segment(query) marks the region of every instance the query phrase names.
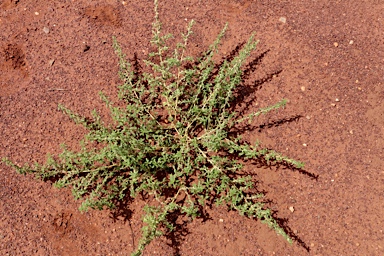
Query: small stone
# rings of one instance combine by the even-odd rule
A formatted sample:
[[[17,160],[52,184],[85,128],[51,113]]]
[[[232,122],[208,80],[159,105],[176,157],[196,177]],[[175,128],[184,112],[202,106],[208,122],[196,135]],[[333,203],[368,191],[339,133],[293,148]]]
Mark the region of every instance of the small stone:
[[[84,45],[83,48],[83,52],[85,52],[89,50],[90,48],[90,46],[86,45]]]
[[[45,27],[43,29],[44,33],[48,34],[50,32],[49,28]]]
[[[341,101],[337,98],[334,100],[337,102]]]
[[[289,209],[292,213],[295,211],[294,207],[292,206],[290,206]]]
[[[305,143],[302,145],[305,147],[307,147],[307,144]]]
[[[306,88],[304,87],[306,86],[301,86],[301,91],[303,91],[304,92]]]
[[[49,62],[49,66],[52,66],[54,64],[55,60],[53,59],[52,58]]]
[[[37,16],[38,14],[39,16],[39,12],[38,12],[33,13]]]
[[[350,40],[349,43],[351,45],[355,42],[352,40]]]
[[[310,120],[312,118],[308,115],[307,114],[306,119]]]
[[[284,17],[280,17],[279,20],[280,22],[285,23],[286,23],[286,18]]]
[[[337,47],[340,45],[336,42],[334,42],[334,46]]]
[[[313,243],[311,243],[310,246],[313,247],[316,245]]]
[[[219,222],[224,222],[224,220],[223,219],[219,219]]]
[[[127,2],[125,1],[120,2],[123,4],[121,5],[125,5],[123,6],[127,5]]]
[[[350,130],[349,133],[352,134],[353,134],[353,130]]]
[[[337,105],[333,103],[330,105],[334,107]]]

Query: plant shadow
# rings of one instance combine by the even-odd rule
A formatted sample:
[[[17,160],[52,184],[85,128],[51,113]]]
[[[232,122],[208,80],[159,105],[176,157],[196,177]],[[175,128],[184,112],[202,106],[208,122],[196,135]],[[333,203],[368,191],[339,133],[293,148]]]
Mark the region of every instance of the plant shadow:
[[[288,223],[288,219],[284,218],[281,218],[277,217],[277,212],[275,211],[274,210],[272,215],[281,228],[284,230],[286,234],[288,234],[290,238],[294,241],[301,247],[305,249],[308,253],[310,252],[310,248],[294,231],[289,227]]]
[[[261,78],[250,82],[249,79],[252,73],[256,71],[270,50],[266,50],[246,64],[242,74],[242,81],[248,81],[242,83],[235,89],[232,109],[239,109],[238,106],[243,102],[245,106],[240,108],[239,115],[243,116],[249,109],[257,99],[254,95],[259,90],[266,84],[279,75],[284,70],[278,70],[268,74]],[[173,250],[174,255],[181,255],[180,247],[186,236],[191,233],[187,226],[192,220],[179,210],[167,214],[167,221],[172,224],[174,228],[171,232],[167,232],[163,235],[167,238],[167,243]],[[303,115],[294,115],[294,116],[283,118],[259,125],[248,126],[244,126],[240,128],[235,128],[229,132],[229,135],[239,135],[247,131],[259,131],[299,121]],[[298,172],[312,179],[317,180],[319,176],[302,169],[297,168],[290,164],[283,162],[281,163],[269,162],[262,158],[251,160],[251,164],[259,168],[266,168],[278,170],[285,169]],[[116,221],[118,220],[130,223],[133,213],[130,209],[131,198],[127,198],[115,202],[116,208],[111,211],[111,218]],[[310,248],[302,239],[289,228],[287,219],[282,219],[277,217],[277,211],[273,211],[273,216],[281,227],[283,228],[288,235],[302,247],[309,252]],[[224,63],[232,60],[238,55],[245,42],[239,44],[227,55],[223,57],[222,61],[216,64],[208,80],[212,81],[217,74]],[[144,72],[136,53],[135,52],[133,58],[129,60],[132,64],[132,69],[134,76],[133,82],[140,80]],[[259,191],[257,187],[258,182],[254,173],[235,173],[228,175],[234,178],[249,175],[254,176],[255,189],[251,193],[260,193],[267,195],[267,191]],[[196,217],[204,222],[212,219],[206,210],[201,207],[199,209],[200,216]],[[186,68],[199,64],[208,53],[202,52],[198,61],[184,66]],[[214,198],[211,198],[206,205],[211,210],[214,206]],[[261,203],[268,204],[274,204],[273,200],[265,199]],[[142,200],[148,200],[148,195],[142,194]],[[132,231],[132,241],[135,245],[135,239]],[[183,198],[179,203],[183,204]],[[236,158],[235,155],[230,157]]]
[[[109,217],[114,221],[112,222],[123,222],[125,225],[128,221],[131,232],[131,239],[132,245],[136,244],[134,231],[133,230],[131,220],[134,213],[131,209],[130,206],[133,201],[133,198],[127,196],[122,200],[115,199],[112,201],[115,207],[108,212],[110,213]]]

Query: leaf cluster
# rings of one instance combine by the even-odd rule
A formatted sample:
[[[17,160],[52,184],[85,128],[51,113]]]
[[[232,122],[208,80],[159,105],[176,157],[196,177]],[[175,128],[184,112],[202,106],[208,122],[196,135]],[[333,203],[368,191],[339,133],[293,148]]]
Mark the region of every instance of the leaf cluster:
[[[225,205],[248,217],[260,219],[291,242],[289,237],[272,216],[270,210],[265,208],[260,199],[264,196],[259,193],[253,194],[254,186],[251,177],[237,175],[242,168],[239,159],[254,159],[263,158],[268,161],[285,162],[300,168],[304,165],[274,151],[243,143],[239,136],[230,135],[231,128],[244,122],[250,122],[257,116],[282,107],[286,104],[285,100],[244,117],[235,112],[233,106],[235,88],[241,83],[243,65],[258,43],[252,35],[236,57],[225,61],[218,67],[213,60],[227,27],[222,30],[213,43],[201,57],[195,58],[186,55],[187,44],[192,32],[193,21],[189,23],[186,33],[182,35],[182,41],[171,51],[167,43],[172,35],[162,35],[160,22],[158,18],[157,1],[155,1],[155,18],[152,42],[156,49],[144,62],[151,71],[137,74],[128,60],[114,37],[113,47],[119,59],[120,70],[119,75],[123,82],[119,89],[119,98],[124,104],[115,104],[101,92],[100,96],[110,111],[113,123],[104,123],[97,112],[93,111],[91,120],[60,105],[59,109],[65,113],[75,122],[84,126],[89,132],[82,143],[82,150],[74,153],[63,146],[63,151],[57,158],[49,156],[46,164],[20,167],[7,160],[5,161],[14,167],[21,173],[34,173],[42,179],[56,178],[55,186],[59,188],[70,186],[76,199],[84,198],[80,210],[94,209],[114,208],[114,199],[122,200],[128,196],[132,198],[145,194],[152,197],[156,203],[145,207],[144,225],[141,239],[136,251],[131,255],[140,255],[144,249],[153,239],[172,231],[174,227],[168,218],[169,214],[178,212],[192,218],[199,216],[205,204]]]

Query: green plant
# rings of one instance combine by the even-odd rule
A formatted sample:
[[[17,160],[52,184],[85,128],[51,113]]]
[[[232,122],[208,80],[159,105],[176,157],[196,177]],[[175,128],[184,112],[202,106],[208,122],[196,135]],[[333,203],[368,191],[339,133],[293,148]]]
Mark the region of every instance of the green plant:
[[[242,73],[242,66],[257,44],[252,35],[236,57],[217,66],[213,59],[227,26],[220,33],[215,41],[198,60],[186,55],[187,42],[192,32],[193,22],[189,23],[186,34],[182,35],[183,40],[171,52],[166,42],[172,35],[161,35],[161,24],[158,17],[157,4],[155,0],[155,18],[152,43],[157,49],[144,61],[151,71],[139,73],[135,72],[127,60],[115,38],[113,46],[119,58],[120,74],[123,83],[119,88],[119,98],[124,104],[115,105],[101,92],[101,98],[110,110],[113,122],[109,124],[104,123],[96,111],[92,112],[92,120],[59,105],[59,109],[65,113],[75,122],[90,130],[82,143],[82,150],[74,153],[63,146],[63,152],[57,157],[48,156],[46,164],[25,165],[21,168],[7,159],[3,160],[23,174],[34,173],[43,180],[56,178],[55,186],[59,188],[71,186],[75,199],[85,198],[79,210],[110,208],[114,208],[115,199],[122,200],[127,196],[134,198],[143,194],[150,195],[155,203],[144,207],[145,213],[141,239],[136,250],[132,255],[140,255],[148,244],[157,237],[173,231],[174,227],[169,218],[170,214],[176,212],[195,219],[201,212],[201,207],[208,203],[223,204],[251,218],[258,218],[282,235],[291,243],[290,238],[273,218],[269,209],[265,209],[261,199],[263,195],[255,192],[251,178],[238,175],[243,166],[239,160],[263,158],[268,161],[284,162],[299,168],[303,167],[302,163],[284,156],[272,150],[260,148],[258,144],[253,146],[243,143],[239,135],[231,135],[230,130],[243,122],[251,122],[253,118],[284,106],[287,101],[283,100],[272,106],[266,107],[246,116],[242,116],[234,111],[233,105],[235,88],[241,83]]]

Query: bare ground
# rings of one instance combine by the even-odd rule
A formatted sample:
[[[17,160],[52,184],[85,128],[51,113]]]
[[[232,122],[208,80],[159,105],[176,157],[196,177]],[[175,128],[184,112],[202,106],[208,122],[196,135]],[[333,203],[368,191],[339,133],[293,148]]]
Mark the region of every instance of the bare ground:
[[[384,4],[374,0],[332,2],[328,1],[263,1],[229,0],[185,1],[176,0],[167,4],[165,0],[160,2],[160,17],[164,24],[164,30],[178,36],[190,19],[195,19],[196,23],[190,45],[192,54],[196,55],[206,49],[227,21],[230,26],[220,51],[222,56],[228,55],[255,31],[260,41],[257,52],[251,58],[257,65],[245,83],[249,90],[239,107],[250,112],[286,97],[291,101],[286,109],[260,119],[245,132],[245,139],[253,143],[258,138],[266,145],[307,163],[305,172],[316,175],[317,179],[305,174],[281,168],[246,166],[247,170],[256,172],[272,208],[297,240],[291,246],[259,221],[247,219],[223,208],[210,210],[210,219],[206,221],[198,220],[185,226],[172,237],[157,239],[147,249],[145,255],[384,255],[384,239],[383,233],[384,181],[383,157],[384,139],[384,49],[383,22]],[[46,153],[60,153],[59,144],[64,142],[75,149],[85,132],[57,110],[57,104],[61,103],[81,113],[87,114],[94,108],[106,113],[96,93],[101,90],[113,96],[119,83],[117,59],[111,46],[112,35],[117,37],[129,58],[143,59],[150,51],[151,24],[153,20],[153,1],[93,1],[3,0],[0,5],[0,156],[7,156],[20,163],[44,160]],[[20,174],[0,163],[0,255],[129,255],[140,236],[140,201],[120,206],[118,212],[98,211],[80,213],[69,189],[57,190],[48,183]]]

